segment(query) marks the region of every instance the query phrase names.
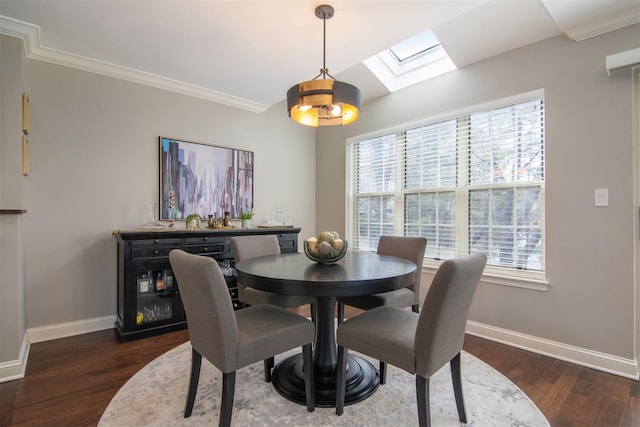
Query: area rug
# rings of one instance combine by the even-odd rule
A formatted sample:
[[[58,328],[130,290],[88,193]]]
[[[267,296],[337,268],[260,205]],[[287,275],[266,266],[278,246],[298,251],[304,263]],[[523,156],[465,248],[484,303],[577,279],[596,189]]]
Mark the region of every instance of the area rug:
[[[232,426],[413,426],[418,425],[414,376],[389,365],[387,383],[379,387],[374,394],[364,401],[345,407],[343,416],[336,416],[334,408],[316,408],[314,412],[307,412],[306,406],[293,403],[285,399],[274,390],[272,384],[264,382],[262,362],[237,370]],[[187,392],[190,367],[191,345],[187,342],[158,357],[139,371],[117,392],[99,421],[98,427],[145,426],[201,426],[218,424],[222,377],[221,372],[203,358],[200,380],[192,417],[183,419],[183,410]],[[467,412],[468,426],[549,426],[547,420],[525,394],[503,375],[470,354],[462,352],[463,389]],[[432,426],[461,426],[457,414],[449,368],[448,364],[432,377],[430,382],[431,404],[430,402]],[[294,350],[276,357],[276,363],[297,351]]]

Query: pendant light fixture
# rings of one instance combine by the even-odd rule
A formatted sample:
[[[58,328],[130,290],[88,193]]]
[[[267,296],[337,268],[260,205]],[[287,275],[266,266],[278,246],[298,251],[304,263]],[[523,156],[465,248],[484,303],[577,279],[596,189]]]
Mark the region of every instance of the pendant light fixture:
[[[334,8],[329,5],[321,5],[315,8],[315,16],[323,20],[323,65],[319,75],[312,80],[297,84],[289,89],[287,93],[287,107],[289,115],[293,120],[301,124],[314,127],[321,126],[344,125],[354,122],[358,117],[361,106],[361,94],[358,88],[350,84],[338,81],[330,75],[326,66],[326,20],[334,16]]]

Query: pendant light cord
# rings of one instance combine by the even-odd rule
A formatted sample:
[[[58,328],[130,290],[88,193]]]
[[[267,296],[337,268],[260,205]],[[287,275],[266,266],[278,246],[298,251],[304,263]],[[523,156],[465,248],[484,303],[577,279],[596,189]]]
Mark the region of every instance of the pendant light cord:
[[[323,10],[322,14],[323,26],[323,60],[322,69],[320,70],[320,74],[315,77],[314,80],[321,76],[326,80],[327,76],[333,80],[336,80],[328,71],[326,67],[326,26],[327,14]]]
[[[327,73],[328,75],[328,71],[326,67],[326,16],[327,15],[323,14],[323,67],[321,71],[324,79],[325,78]]]

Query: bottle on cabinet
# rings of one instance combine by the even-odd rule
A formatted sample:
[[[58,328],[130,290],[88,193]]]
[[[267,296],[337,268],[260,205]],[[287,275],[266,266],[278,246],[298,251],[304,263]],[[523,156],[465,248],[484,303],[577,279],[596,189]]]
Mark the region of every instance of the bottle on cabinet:
[[[164,283],[164,288],[166,293],[171,293],[173,286],[173,276],[165,270],[163,271]]]
[[[138,279],[138,287],[139,293],[148,293],[150,289],[150,273],[141,273]]]
[[[164,281],[163,274],[162,272],[158,272],[157,277],[155,284],[155,290],[157,294],[163,294],[165,289],[165,285]]]

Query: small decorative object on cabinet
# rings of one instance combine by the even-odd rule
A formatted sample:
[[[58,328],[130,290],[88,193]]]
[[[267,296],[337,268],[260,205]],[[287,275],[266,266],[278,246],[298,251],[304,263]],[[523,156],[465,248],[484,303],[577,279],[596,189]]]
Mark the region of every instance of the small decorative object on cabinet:
[[[185,225],[187,230],[196,230],[200,229],[201,219],[200,215],[198,214],[191,214],[186,217]]]
[[[160,230],[165,228],[164,225],[156,220],[156,203],[150,203],[148,206],[148,222],[139,227],[143,229],[154,230]]]
[[[244,229],[251,228],[252,226],[252,219],[255,213],[251,212],[242,212],[241,211],[240,216],[242,223],[242,228]]]
[[[219,229],[155,231],[151,230],[129,231],[117,231],[113,233],[117,241],[117,309],[116,330],[120,340],[124,342],[187,328],[187,323],[179,292],[179,283],[175,280],[169,261],[169,252],[174,249],[181,249],[187,252],[214,258],[218,261],[225,276],[234,307],[239,310],[245,306],[238,300],[237,284],[230,245],[230,237],[240,235],[263,234],[277,234],[282,253],[298,253],[298,235],[301,228],[271,229]]]
[[[230,213],[229,211],[225,211],[224,213],[223,224],[224,227],[231,227],[232,224],[231,223]]]

